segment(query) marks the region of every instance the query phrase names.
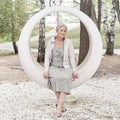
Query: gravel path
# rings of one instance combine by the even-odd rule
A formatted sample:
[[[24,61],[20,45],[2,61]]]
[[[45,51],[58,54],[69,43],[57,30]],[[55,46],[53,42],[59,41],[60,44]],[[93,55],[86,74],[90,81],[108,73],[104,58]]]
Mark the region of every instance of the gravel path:
[[[56,105],[56,100],[55,96],[53,92],[47,89],[41,87],[36,83],[32,81],[30,81],[20,65],[18,55],[14,55],[9,53],[9,54],[0,55],[0,120],[57,120],[56,115],[56,110],[55,103]],[[101,64],[98,70],[94,76],[84,84],[81,86],[72,90],[70,95],[66,97],[65,105],[68,111],[64,113],[62,118],[59,119],[62,120],[120,120],[120,65],[120,56],[115,55],[113,56],[104,56],[102,60]]]
[[[93,78],[79,88],[76,88],[71,91],[71,95],[67,96],[65,103],[67,110],[68,111],[62,115],[64,116],[60,119],[63,120],[120,120],[120,76],[115,76],[117,77],[109,78]],[[41,87],[36,83],[30,81],[28,82],[22,82],[17,84],[11,83],[2,83],[0,86],[0,120],[56,120],[56,110],[55,106],[56,100],[53,92],[47,89]]]

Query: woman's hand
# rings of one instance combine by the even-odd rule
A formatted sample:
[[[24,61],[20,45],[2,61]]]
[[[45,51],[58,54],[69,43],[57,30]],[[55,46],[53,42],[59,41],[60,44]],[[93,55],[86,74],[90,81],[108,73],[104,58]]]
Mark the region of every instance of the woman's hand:
[[[73,79],[73,81],[77,79],[78,78],[78,74],[75,70],[72,75]]]
[[[46,80],[49,76],[48,72],[44,72],[43,75],[43,76]]]

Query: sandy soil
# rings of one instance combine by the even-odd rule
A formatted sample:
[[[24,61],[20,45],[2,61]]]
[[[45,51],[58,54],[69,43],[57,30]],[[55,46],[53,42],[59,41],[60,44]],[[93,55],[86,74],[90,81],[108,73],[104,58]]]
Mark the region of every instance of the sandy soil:
[[[29,79],[25,73],[24,73],[23,69],[20,64],[18,55],[15,55],[11,53],[7,53],[5,54],[0,54],[0,82],[4,81],[15,82],[19,82],[28,81]],[[120,74],[120,56],[118,55],[108,56],[104,55],[101,62],[100,66],[97,71],[93,77],[106,77],[119,76]]]
[[[32,81],[31,82],[25,73],[20,65],[18,55],[14,55],[9,53],[5,54],[0,54],[0,120],[57,120],[56,115],[55,117],[56,110],[55,106],[56,100],[53,92],[47,89],[41,87],[37,84]],[[67,112],[63,114],[63,118],[59,118],[62,120],[120,120],[120,65],[120,56],[116,55],[112,55],[114,56],[103,56],[100,67],[99,68],[91,80],[88,81],[83,85],[79,87],[72,90],[70,95],[66,98],[65,104],[67,109]]]

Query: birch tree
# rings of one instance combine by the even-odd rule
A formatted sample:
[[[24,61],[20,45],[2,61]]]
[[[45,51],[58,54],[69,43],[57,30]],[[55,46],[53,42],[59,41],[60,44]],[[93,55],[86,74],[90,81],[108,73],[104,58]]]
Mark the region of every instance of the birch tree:
[[[98,28],[100,32],[101,26],[101,0],[98,0]]]
[[[116,9],[118,18],[119,24],[120,22],[120,5],[119,7],[120,3],[119,0],[114,1],[116,2]]]
[[[43,62],[44,62],[45,48],[45,17],[40,20],[39,33],[39,40],[38,51],[37,62],[40,62],[38,63]],[[40,0],[40,8],[41,10],[45,8],[45,1],[44,0]]]
[[[108,13],[106,4],[105,0],[102,0],[101,4],[102,6],[103,23],[104,31],[106,43],[106,54],[110,55],[114,54],[114,47],[115,33],[115,27],[116,15],[115,8],[116,10],[115,5],[115,0],[112,0],[111,2],[110,17],[111,17],[109,21],[108,18]]]
[[[27,11],[26,13],[27,6],[27,2],[24,0],[20,1],[22,0],[4,0],[0,1],[0,39],[1,37],[2,41],[7,42],[5,41],[10,42],[12,42],[13,50],[14,48],[14,53],[17,54],[18,52],[18,51],[17,47],[16,42],[19,38],[19,35],[21,31],[21,29],[25,23],[27,19]]]

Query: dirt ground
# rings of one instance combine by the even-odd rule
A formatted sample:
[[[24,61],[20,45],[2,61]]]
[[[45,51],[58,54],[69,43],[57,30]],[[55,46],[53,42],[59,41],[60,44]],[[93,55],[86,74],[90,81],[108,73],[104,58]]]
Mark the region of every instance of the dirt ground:
[[[19,56],[11,53],[0,53],[0,83],[3,82],[13,82],[17,84],[19,82],[26,81],[30,80],[29,79],[25,73],[24,72],[20,64],[19,60]],[[106,56],[108,55],[103,55],[103,57],[101,61],[101,63],[97,71],[93,77],[102,77],[106,76],[109,77],[113,77],[115,75],[120,75],[120,56],[118,55]]]
[[[110,77],[115,75],[119,76],[120,74],[120,56],[118,55],[114,55],[110,56],[106,55],[103,55],[103,57],[101,61],[101,63],[95,75],[93,76],[98,77],[102,77],[106,76]]]

